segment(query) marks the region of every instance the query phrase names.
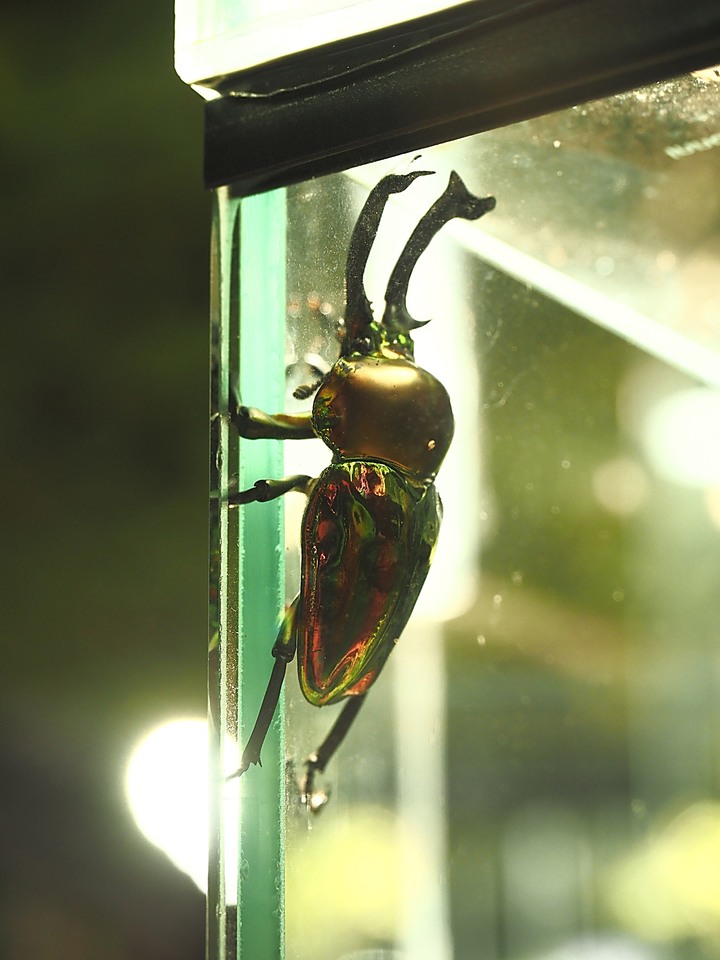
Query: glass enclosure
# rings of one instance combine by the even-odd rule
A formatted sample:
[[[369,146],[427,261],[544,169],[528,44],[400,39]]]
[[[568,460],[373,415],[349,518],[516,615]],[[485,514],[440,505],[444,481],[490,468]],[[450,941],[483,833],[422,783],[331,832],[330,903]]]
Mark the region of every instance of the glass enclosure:
[[[389,171],[433,170],[388,204],[366,275],[368,294],[380,312],[388,273],[413,228],[456,168],[474,194],[496,196],[497,209],[476,223],[452,222],[433,242],[414,273],[407,304],[413,317],[432,321],[415,333],[416,359],[447,385],[457,422],[454,443],[437,480],[445,511],[438,551],[415,614],[340,751],[319,781],[329,800],[315,816],[301,804],[298,782],[303,762],[327,733],[338,708],[315,709],[304,702],[291,664],[279,721],[257,765],[237,781],[213,774],[220,812],[212,861],[210,956],[235,957],[238,927],[241,956],[301,960],[498,960],[502,958],[684,960],[720,957],[720,149],[717,74],[710,70],[392,160],[241,201],[227,188],[218,191],[215,246],[214,377],[215,584],[219,645],[213,647],[217,721],[227,774],[237,767],[237,636],[241,636],[241,740],[246,740],[268,680],[281,608],[297,594],[303,495],[230,510],[226,495],[264,478],[321,471],[331,456],[321,442],[238,441],[227,414],[238,382],[243,403],[273,412],[309,409],[292,391],[326,373],[337,357],[347,241],[368,189]]]

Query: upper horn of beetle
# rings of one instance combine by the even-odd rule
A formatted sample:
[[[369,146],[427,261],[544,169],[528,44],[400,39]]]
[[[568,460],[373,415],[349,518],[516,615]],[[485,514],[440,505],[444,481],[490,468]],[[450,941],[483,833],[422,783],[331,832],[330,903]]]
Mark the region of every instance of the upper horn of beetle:
[[[470,193],[457,172],[452,171],[445,191],[433,204],[418,223],[407,242],[390,276],[385,295],[386,307],[383,317],[383,324],[388,330],[406,333],[423,325],[429,321],[416,321],[409,313],[406,306],[406,299],[410,277],[417,261],[438,231],[449,221],[456,218],[475,220],[495,208],[496,202],[494,197],[480,198]]]

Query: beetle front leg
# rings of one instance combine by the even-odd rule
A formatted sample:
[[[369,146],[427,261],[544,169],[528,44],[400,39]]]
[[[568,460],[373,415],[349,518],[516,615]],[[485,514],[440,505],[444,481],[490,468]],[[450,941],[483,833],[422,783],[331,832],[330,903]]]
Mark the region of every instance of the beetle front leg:
[[[310,439],[316,436],[311,426],[311,413],[306,413],[294,415],[286,414],[268,414],[261,410],[240,405],[230,411],[230,419],[240,436],[249,439]]]
[[[316,773],[324,771],[328,763],[341,745],[366,698],[366,694],[351,697],[345,705],[330,730],[329,734],[315,752],[308,757],[305,763],[305,773],[300,785],[301,793],[301,801],[306,805],[312,813],[317,813],[327,801],[327,794],[314,790],[314,781]]]
[[[281,414],[269,414],[259,409],[243,405],[240,397],[238,379],[234,373],[230,378],[229,417],[239,436],[248,439],[312,439],[315,435],[311,423],[311,416],[309,412],[295,415]]]

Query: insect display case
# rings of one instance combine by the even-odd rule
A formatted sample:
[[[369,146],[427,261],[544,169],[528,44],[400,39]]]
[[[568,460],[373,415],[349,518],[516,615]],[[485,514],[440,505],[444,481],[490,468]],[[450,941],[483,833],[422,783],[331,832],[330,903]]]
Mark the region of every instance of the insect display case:
[[[720,955],[718,671],[720,528],[717,410],[720,384],[720,206],[718,145],[720,22],[711,5],[652,4],[641,14],[590,2],[499,5],[475,1],[390,26],[372,3],[360,37],[330,4],[292,23],[259,17],[252,33],[236,27],[211,68],[198,56],[189,76],[207,94],[206,179],[214,191],[212,344],[211,701],[216,747],[211,779],[217,802],[211,850],[208,955],[369,960],[552,957],[697,958]],[[412,549],[388,556],[386,527],[336,483],[318,500],[328,462],[360,464],[365,491],[414,465],[403,452],[427,419],[432,397],[422,390],[398,419],[399,378],[337,404],[336,380],[399,363],[407,335],[414,341],[415,362],[449,393],[456,427],[446,459],[423,470],[413,503],[436,484],[444,511],[436,550],[432,516],[423,513]],[[354,670],[351,702],[367,697],[330,761],[306,765],[344,707],[307,704],[308,662],[337,642]],[[483,218],[431,213],[456,172],[483,208]],[[387,620],[386,665],[362,672],[374,629]],[[451,422],[435,418],[422,442],[428,450],[450,441]],[[396,536],[414,516],[399,494],[388,493]],[[410,324],[394,328],[398,263]],[[402,604],[415,610],[405,629],[392,612]],[[325,14],[336,34],[319,34]],[[329,558],[334,579],[316,570]]]

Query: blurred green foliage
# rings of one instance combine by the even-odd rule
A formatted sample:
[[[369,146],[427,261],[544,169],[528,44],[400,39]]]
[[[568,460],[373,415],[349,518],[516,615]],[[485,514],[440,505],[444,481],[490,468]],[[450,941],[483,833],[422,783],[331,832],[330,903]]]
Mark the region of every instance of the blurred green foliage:
[[[5,706],[21,723],[31,718],[49,737],[106,740],[112,750],[125,751],[145,724],[170,712],[203,712],[206,633],[207,313],[209,205],[201,183],[202,102],[173,72],[172,5],[131,2],[120,5],[28,3],[6,9],[0,47],[1,145],[4,229],[0,232],[3,310],[0,391],[0,456],[2,460],[2,695]]]
[[[2,184],[0,372],[1,551],[0,693],[0,955],[6,958],[176,960],[202,956],[203,905],[200,893],[139,835],[123,805],[122,776],[129,750],[150,724],[176,714],[202,714],[205,706],[207,487],[207,315],[209,204],[202,186],[202,103],[174,74],[172,4],[56,4],[29,2],[4,8],[0,33],[0,180]]]

